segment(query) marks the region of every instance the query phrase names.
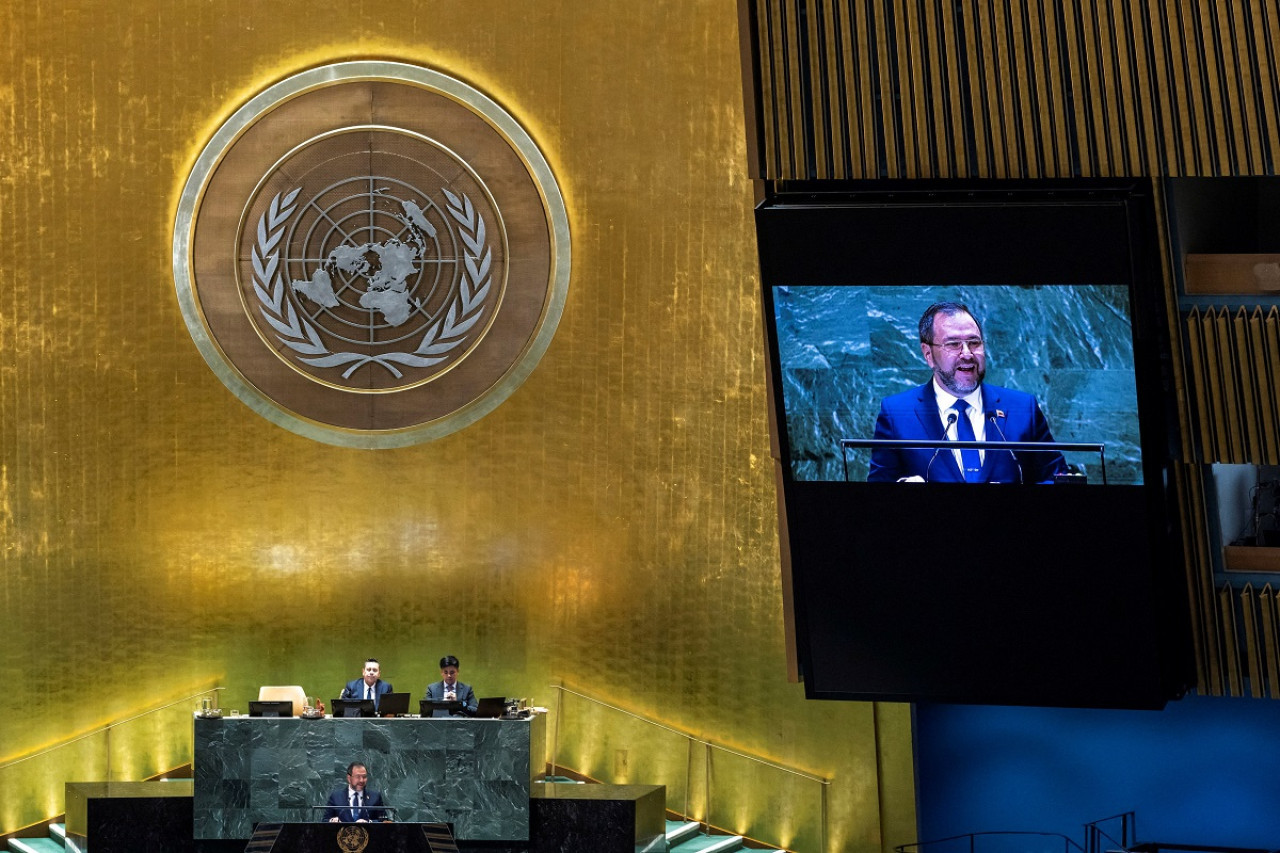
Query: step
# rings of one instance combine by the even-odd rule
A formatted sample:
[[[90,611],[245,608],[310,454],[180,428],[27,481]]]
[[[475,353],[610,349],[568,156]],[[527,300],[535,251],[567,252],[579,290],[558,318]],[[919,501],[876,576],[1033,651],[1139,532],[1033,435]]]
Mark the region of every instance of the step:
[[[65,824],[61,823],[54,823],[49,826],[50,837],[57,841],[65,841],[66,833]]]
[[[670,846],[674,848],[677,844],[701,834],[701,825],[696,822],[692,822],[673,820],[666,820],[666,838]]]
[[[670,847],[670,853],[724,853],[741,849],[744,839],[740,836],[700,835]]]
[[[61,841],[56,841],[47,837],[42,838],[9,838],[8,850],[14,853],[64,853],[65,848]]]

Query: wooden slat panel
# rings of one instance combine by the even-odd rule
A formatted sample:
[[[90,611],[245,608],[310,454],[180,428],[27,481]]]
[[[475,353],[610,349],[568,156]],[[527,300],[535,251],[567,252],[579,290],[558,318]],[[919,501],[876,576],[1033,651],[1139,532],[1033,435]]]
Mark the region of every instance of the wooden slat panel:
[[[940,0],[742,0],[756,5],[763,178],[1027,177],[1274,174],[1280,155],[1280,52],[1273,34],[1280,25],[1278,0],[1224,0],[1084,0],[1066,5],[1049,0],[977,0],[962,5]]]
[[[987,166],[983,177],[1006,178],[1010,173],[1002,117],[1001,86],[1002,72],[998,50],[992,32],[994,26],[993,17],[989,4],[973,3],[973,27],[976,52],[977,87],[974,91],[975,127],[982,126],[987,146]]]
[[[1074,132],[1071,138],[1075,153],[1074,159],[1081,174],[1097,174],[1095,154],[1093,150],[1095,135],[1093,131],[1094,118],[1090,112],[1088,80],[1092,79],[1083,43],[1080,23],[1081,13],[1078,4],[1065,4],[1064,15],[1064,48],[1067,53],[1071,84],[1069,88],[1073,94],[1072,113],[1074,120]]]
[[[998,120],[1004,142],[1004,158],[1003,169],[997,176],[1003,178],[1016,177],[1024,173],[1025,161],[1022,148],[1021,129],[1023,122],[1019,105],[1020,93],[1015,60],[1016,40],[1011,37],[1011,3],[1006,0],[991,3],[991,23],[989,47],[996,60],[995,69],[999,102]]]
[[[1258,71],[1258,90],[1254,109],[1261,109],[1260,131],[1264,131],[1270,144],[1261,146],[1260,155],[1265,166],[1258,174],[1276,174],[1277,148],[1280,144],[1280,65],[1274,33],[1280,25],[1280,4],[1274,0],[1263,0],[1249,5],[1252,12],[1252,39]]]
[[[955,112],[956,99],[952,97],[947,81],[950,76],[946,48],[948,42],[945,31],[946,22],[940,10],[938,0],[921,0],[920,16],[927,66],[927,87],[930,109],[928,116],[931,138],[935,140],[931,174],[957,174],[959,169],[957,154],[963,158],[963,130],[959,117]]]
[[[842,53],[847,37],[840,15],[842,5],[831,0],[821,0],[819,5],[825,26],[822,35],[822,63],[826,92],[824,106],[829,138],[829,164],[825,173],[836,179],[850,178],[850,162],[853,142],[850,136],[850,124],[846,101],[847,88],[844,77],[845,70]]]
[[[807,62],[810,87],[813,95],[808,104],[809,126],[813,142],[813,149],[811,166],[816,175],[834,175],[830,105],[832,93],[827,78],[826,22],[824,18],[824,4],[820,1],[807,4],[807,12],[801,24],[804,28],[804,40],[808,46],[805,57]]]
[[[903,49],[897,51],[896,74],[895,84],[900,96],[901,109],[898,116],[902,130],[901,160],[904,178],[918,178],[927,174],[921,164],[921,147],[927,138],[923,113],[925,96],[922,86],[920,66],[923,62],[923,52],[920,40],[918,11],[914,2],[908,0],[896,6],[893,21],[894,42]]]
[[[1201,523],[1203,504],[1201,499],[1199,471],[1191,465],[1178,465],[1173,468],[1175,489],[1182,520],[1181,531],[1185,570],[1189,601],[1189,614],[1196,670],[1196,682],[1202,690],[1213,684],[1219,683],[1219,660],[1211,640],[1217,634],[1214,614],[1212,569],[1205,573],[1202,558],[1207,556],[1206,535]]]
[[[1190,95],[1185,102],[1192,110],[1192,130],[1197,145],[1194,169],[1196,174],[1216,174],[1218,165],[1218,142],[1213,129],[1213,117],[1216,111],[1211,92],[1210,72],[1202,35],[1199,3],[1194,0],[1182,0],[1180,11],[1181,36],[1185,47],[1184,60],[1186,64]]]
[[[895,97],[893,56],[895,45],[890,19],[893,13],[893,4],[874,3],[875,10],[869,22],[869,30],[877,47],[874,57],[874,64],[879,100],[874,114],[882,129],[881,135],[885,151],[884,160],[880,165],[886,178],[904,178],[898,136],[900,129],[900,106]]]
[[[1056,35],[1057,10],[1054,4],[1046,6],[1043,0],[1035,0],[1026,6],[1027,27],[1029,32],[1028,55],[1026,61],[1029,66],[1029,86],[1034,90],[1034,100],[1028,107],[1037,118],[1036,151],[1034,178],[1060,174],[1064,167],[1069,168],[1069,161],[1064,159],[1067,149],[1059,135],[1064,125]]]
[[[867,178],[879,177],[879,155],[877,142],[878,136],[876,120],[877,113],[872,85],[874,56],[872,48],[874,41],[870,19],[861,3],[853,3],[856,24],[855,31],[858,48],[857,72],[858,78],[859,115],[863,129],[861,133],[863,170],[859,176]]]
[[[1259,595],[1259,619],[1261,631],[1263,670],[1267,686],[1266,694],[1268,698],[1275,699],[1280,698],[1280,632],[1278,628],[1276,595],[1268,583]]]
[[[783,13],[780,19],[784,66],[789,83],[785,125],[790,155],[788,165],[788,178],[806,178],[810,176],[809,165],[809,152],[812,129],[806,125],[805,114],[812,94],[804,88],[802,66],[806,61],[805,53],[801,46],[801,36],[802,24],[799,13],[800,0],[792,0],[783,4]]]
[[[780,82],[785,83],[785,77],[780,81],[781,71],[777,66],[773,35],[773,4],[768,0],[759,0],[756,4],[756,58],[760,84],[760,105],[756,113],[760,126],[762,145],[762,167],[764,175],[780,176],[782,172],[780,164],[781,158],[777,105],[779,101],[778,86]]]
[[[1246,584],[1240,594],[1240,608],[1242,635],[1244,643],[1243,678],[1247,678],[1248,695],[1255,699],[1263,696],[1262,655],[1260,636],[1260,628],[1257,617],[1257,603],[1251,584]]]
[[[1157,147],[1157,156],[1152,162],[1157,165],[1163,163],[1167,174],[1177,175],[1186,174],[1186,164],[1180,137],[1181,122],[1178,108],[1166,99],[1160,100],[1161,94],[1173,91],[1178,84],[1169,39],[1169,21],[1167,0],[1146,0],[1146,6],[1141,11],[1148,24],[1148,36],[1151,54],[1151,70],[1150,89],[1159,117],[1159,127],[1153,126],[1153,132],[1160,137]]]
[[[1243,676],[1240,644],[1236,641],[1237,633],[1237,622],[1233,589],[1228,583],[1218,590],[1219,615],[1221,628],[1219,635],[1221,641],[1219,645],[1224,662],[1225,689],[1228,696],[1243,696]]]
[[[1122,121],[1126,127],[1125,137],[1128,144],[1127,161],[1130,174],[1149,174],[1155,161],[1149,145],[1157,137],[1151,105],[1145,25],[1141,12],[1141,3],[1114,1],[1112,8],[1112,18],[1117,30],[1117,69],[1118,85],[1121,95]]]
[[[948,173],[958,177],[970,177],[974,175],[969,158],[966,128],[972,117],[971,111],[967,108],[963,94],[964,79],[961,74],[958,52],[963,43],[958,31],[960,20],[955,15],[953,4],[944,0],[937,0],[939,10],[940,31],[939,52],[947,60],[944,66],[947,80],[946,89],[950,107],[947,114],[951,134],[949,141],[953,154],[954,172]],[[947,46],[951,46],[951,52],[946,52]]]
[[[1008,3],[1007,28],[1009,49],[1009,60],[1012,71],[1010,78],[1013,84],[1013,113],[1011,123],[1017,141],[1018,173],[1038,177],[1044,174],[1042,150],[1040,137],[1041,117],[1038,111],[1036,93],[1029,71],[1029,64],[1033,61],[1032,46],[1028,38],[1028,13],[1025,0]]]
[[[1096,0],[1092,25],[1095,44],[1098,56],[1099,77],[1094,80],[1094,90],[1100,92],[1104,103],[1101,108],[1105,117],[1104,130],[1106,137],[1102,142],[1108,153],[1106,164],[1100,164],[1100,175],[1130,172],[1128,129],[1122,113],[1123,108],[1120,70],[1121,66],[1119,53],[1122,48],[1122,33],[1115,29],[1110,12],[1111,0]]]
[[[1228,19],[1231,25],[1230,36],[1232,47],[1228,54],[1234,82],[1233,91],[1235,98],[1231,114],[1240,118],[1233,136],[1237,137],[1242,148],[1241,159],[1233,173],[1257,173],[1264,168],[1261,152],[1257,105],[1254,99],[1255,86],[1256,52],[1252,42],[1249,21],[1251,15],[1247,4],[1227,4]]]

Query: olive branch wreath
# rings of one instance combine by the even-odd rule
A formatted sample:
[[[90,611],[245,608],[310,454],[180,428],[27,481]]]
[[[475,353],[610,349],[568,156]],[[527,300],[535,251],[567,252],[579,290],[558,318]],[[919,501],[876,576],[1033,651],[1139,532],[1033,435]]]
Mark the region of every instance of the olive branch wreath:
[[[444,316],[431,323],[413,353],[395,352],[372,355],[349,352],[331,352],[322,341],[314,325],[294,308],[292,300],[286,298],[287,288],[279,263],[279,241],[296,209],[295,202],[301,186],[287,193],[278,193],[258,221],[256,239],[251,255],[254,274],[253,285],[262,316],[276,330],[278,339],[299,355],[298,360],[313,367],[326,368],[349,365],[342,375],[345,380],[358,368],[369,363],[379,364],[398,379],[404,375],[395,364],[418,368],[435,365],[445,360],[448,354],[462,343],[466,335],[484,315],[485,299],[492,283],[491,268],[492,254],[488,245],[485,221],[466,194],[457,195],[442,187],[448,203],[446,210],[458,223],[460,236],[466,248],[460,285]]]

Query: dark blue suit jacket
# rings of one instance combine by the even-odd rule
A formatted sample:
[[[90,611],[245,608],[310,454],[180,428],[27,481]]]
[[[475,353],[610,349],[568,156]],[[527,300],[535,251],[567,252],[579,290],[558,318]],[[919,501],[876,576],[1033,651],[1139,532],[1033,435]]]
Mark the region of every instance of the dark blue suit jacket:
[[[478,700],[470,686],[462,682],[456,682],[455,689],[457,700],[463,703],[467,710],[473,714],[478,708]],[[444,681],[438,681],[428,685],[423,698],[427,700],[442,701],[444,697]],[[446,712],[436,711],[432,716],[450,716]]]
[[[381,792],[367,789],[364,793],[364,806],[357,810],[350,809],[348,787],[344,785],[330,795],[327,804],[330,808],[326,809],[324,813],[324,820],[328,821],[337,816],[340,822],[348,823],[355,822],[361,818],[373,821],[382,821],[387,819],[386,812],[376,807],[384,805]]]
[[[365,695],[365,685],[362,677],[347,683],[339,697],[345,699],[363,699]],[[374,684],[374,695],[375,711],[378,711],[379,697],[384,694],[394,692],[391,684],[380,679]]]
[[[1016,390],[983,384],[983,407],[987,420],[985,441],[1053,441],[1049,427],[1033,395]],[[933,386],[931,382],[883,399],[873,436],[878,439],[944,439],[944,427],[940,418]],[[868,482],[893,482],[905,477],[918,476],[929,482],[964,482],[964,478],[950,450],[916,449],[875,449],[872,454]],[[986,449],[980,476],[980,482],[1035,483],[1052,481],[1054,475],[1064,469],[1066,463],[1060,453],[1043,451],[1006,451]],[[955,439],[954,427],[950,438]]]

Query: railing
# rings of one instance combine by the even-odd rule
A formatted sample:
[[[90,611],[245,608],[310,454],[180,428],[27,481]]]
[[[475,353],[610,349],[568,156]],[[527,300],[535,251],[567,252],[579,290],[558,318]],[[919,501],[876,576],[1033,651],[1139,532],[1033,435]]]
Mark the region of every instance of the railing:
[[[1128,850],[1136,841],[1136,816],[1134,811],[1123,813],[1091,822],[1084,825],[1085,831],[1085,847],[1086,853],[1102,853],[1103,841],[1108,841],[1112,849]],[[1120,840],[1116,839],[1101,828],[1100,824],[1115,823],[1119,823]]]
[[[725,830],[789,850],[826,851],[830,780],[712,742],[560,685],[552,685],[557,697],[551,747],[551,769],[567,768],[593,779],[620,784],[660,784],[667,787],[667,809],[715,829]]]
[[[1029,853],[1034,850],[1049,853],[1060,849],[1064,853],[1086,853],[1083,847],[1065,835],[1057,833],[1006,831],[972,833],[927,841],[898,845],[894,848],[897,853],[910,853],[914,851],[921,853],[993,853],[993,850],[1004,849],[1008,844],[1008,849]],[[1028,846],[1029,839],[1042,839],[1042,844],[1038,847]]]
[[[139,781],[190,762],[192,755],[192,735],[191,716],[196,701],[206,697],[215,699],[223,687],[213,687],[107,724],[31,754],[0,764],[0,791],[8,792],[0,802],[0,834],[8,833],[64,813],[65,783],[79,781]]]

